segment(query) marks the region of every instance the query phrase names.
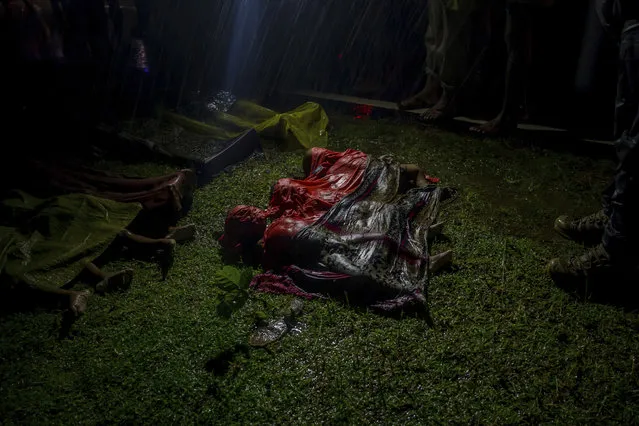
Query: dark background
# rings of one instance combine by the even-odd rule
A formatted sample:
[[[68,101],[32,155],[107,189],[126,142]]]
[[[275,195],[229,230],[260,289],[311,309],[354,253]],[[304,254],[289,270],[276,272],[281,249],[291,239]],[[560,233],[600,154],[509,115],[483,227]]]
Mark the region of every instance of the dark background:
[[[187,76],[184,92],[209,91],[229,85],[240,95],[260,99],[278,90],[313,90],[393,101],[397,101],[418,90],[423,82],[422,69],[426,53],[423,41],[428,22],[425,0],[240,0],[211,2],[204,6],[201,2],[169,2],[158,9],[167,8],[165,29],[156,36],[177,72]],[[571,2],[559,0],[553,8],[534,10],[533,54],[526,103],[526,112],[532,122],[569,128],[594,137],[611,137],[616,79],[616,45],[614,40],[603,34],[594,10],[594,1]],[[483,60],[465,91],[465,114],[488,119],[498,110],[505,69],[505,45],[503,39],[504,5],[496,2],[492,18],[494,23],[490,37],[473,40],[475,53],[489,45]]]
[[[50,115],[56,110],[61,111],[82,110],[81,117],[95,111],[97,119],[104,118],[114,101],[126,116],[152,113],[154,104],[161,102],[171,107],[178,107],[227,88],[237,95],[268,103],[270,96],[282,91],[313,90],[396,102],[419,90],[424,81],[422,70],[426,54],[423,41],[428,22],[426,0],[128,0],[123,2],[127,32],[146,41],[149,72],[127,68],[131,39],[125,35],[113,67],[103,73],[98,69],[105,64],[68,60],[62,64],[28,65],[28,71],[6,71],[13,68],[9,60],[2,70],[5,89],[14,91],[12,99],[31,99]],[[578,2],[559,0],[553,8],[534,10],[533,53],[525,106],[526,117],[530,122],[567,128],[586,137],[611,139],[616,79],[616,41],[604,34],[594,11],[594,0]],[[506,51],[503,37],[505,18],[504,0],[496,0],[492,16],[491,35],[473,39],[473,59],[488,45],[485,54],[464,90],[462,114],[476,118],[492,118],[499,108],[504,77]],[[136,7],[149,13],[147,29],[136,32]],[[95,90],[97,80],[107,76],[110,84],[105,90]],[[40,96],[49,97],[49,101],[35,101]],[[49,1],[39,0],[44,10]]]

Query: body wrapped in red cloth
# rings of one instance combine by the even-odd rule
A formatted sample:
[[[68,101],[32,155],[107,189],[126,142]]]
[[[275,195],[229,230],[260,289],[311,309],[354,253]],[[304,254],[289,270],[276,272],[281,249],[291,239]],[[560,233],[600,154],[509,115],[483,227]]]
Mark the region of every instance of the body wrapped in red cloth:
[[[350,149],[342,153],[316,147],[309,150],[310,170],[306,179],[300,180],[288,178],[281,179],[274,185],[268,209],[264,210],[251,206],[237,206],[228,213],[225,225],[225,233],[219,242],[228,250],[240,252],[243,246],[253,244],[262,238],[266,257],[271,257],[277,252],[287,247],[286,242],[296,235],[298,231],[317,220],[346,195],[354,191],[361,182],[367,166],[368,156],[363,152]],[[272,220],[271,224],[267,227],[267,220]]]
[[[264,249],[262,264],[269,273],[257,276],[251,285],[258,290],[307,296],[324,295],[348,296],[351,302],[359,301],[366,305],[389,311],[417,305],[425,306],[424,288],[431,260],[428,254],[427,234],[437,215],[442,189],[429,185],[404,191],[405,168],[388,157],[374,159],[359,151],[350,150],[340,153],[314,147],[306,164],[308,176],[305,180],[281,179],[275,184],[268,209],[264,211],[250,206],[238,206],[229,213],[221,242],[224,247],[235,250],[262,240]]]

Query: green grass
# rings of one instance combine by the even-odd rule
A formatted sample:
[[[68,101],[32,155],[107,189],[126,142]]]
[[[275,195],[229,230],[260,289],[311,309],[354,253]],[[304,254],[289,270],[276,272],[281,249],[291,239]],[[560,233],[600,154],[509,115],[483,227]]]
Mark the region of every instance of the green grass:
[[[186,220],[197,223],[199,231],[198,241],[177,248],[176,264],[165,283],[160,281],[157,266],[135,261],[136,276],[132,288],[125,293],[92,297],[87,314],[74,325],[68,338],[59,340],[60,313],[42,311],[13,314],[0,319],[0,414],[6,423],[264,423],[472,423],[489,424],[554,422],[560,424],[603,423],[635,423],[639,417],[638,316],[613,306],[581,301],[556,288],[542,270],[547,260],[557,255],[581,252],[581,248],[552,235],[552,220],[560,213],[586,214],[598,208],[599,193],[611,175],[613,163],[522,146],[509,140],[487,141],[387,121],[356,122],[338,116],[329,146],[334,149],[357,148],[374,155],[393,153],[403,162],[415,162],[461,192],[458,200],[443,211],[448,239],[437,244],[434,250],[455,249],[455,267],[431,280],[429,295],[434,327],[417,318],[390,319],[354,309],[334,301],[306,302],[301,320],[308,327],[300,336],[287,336],[265,349],[248,349],[247,342],[260,310],[273,317],[290,303],[291,297],[253,294],[248,303],[227,322],[216,314],[214,277],[222,262],[215,236],[221,231],[226,211],[238,203],[266,206],[270,185],[278,178],[301,173],[301,154],[267,149],[265,158],[253,158],[197,192],[195,208]],[[109,164],[109,168],[147,174],[167,171],[167,166]],[[112,271],[123,265],[117,262],[106,267]]]

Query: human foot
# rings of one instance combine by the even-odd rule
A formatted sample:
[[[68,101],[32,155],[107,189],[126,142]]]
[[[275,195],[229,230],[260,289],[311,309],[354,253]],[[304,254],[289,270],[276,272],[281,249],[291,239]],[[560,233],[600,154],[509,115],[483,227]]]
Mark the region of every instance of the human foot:
[[[499,115],[498,117],[485,123],[478,126],[474,126],[470,127],[470,131],[484,136],[494,137],[509,134],[517,128],[517,121],[513,119],[507,119]]]
[[[444,223],[443,222],[439,222],[430,226],[428,232],[427,236],[428,240],[432,240],[436,238],[442,234],[443,232],[443,227]]]
[[[431,123],[454,117],[456,110],[456,106],[454,100],[454,93],[450,90],[444,90],[438,102],[432,107],[426,110],[420,117],[422,121]]]
[[[450,250],[430,257],[429,270],[431,273],[435,273],[451,265],[453,258],[453,252]]]
[[[184,174],[184,181],[182,187],[180,191],[183,198],[192,198],[197,185],[197,176],[194,170],[190,169],[184,169],[180,171]]]
[[[420,187],[425,187],[433,183],[429,181],[424,173],[420,170],[416,178],[415,183],[417,187],[422,188]]]
[[[437,103],[440,97],[441,87],[441,82],[438,78],[430,76],[428,79],[424,89],[415,95],[399,102],[397,107],[401,110],[409,110],[422,108],[434,105]]]
[[[195,238],[196,228],[195,224],[189,224],[184,226],[178,227],[169,227],[169,232],[165,238],[174,240],[178,243],[180,243],[193,240]]]
[[[133,278],[133,269],[125,269],[115,273],[108,276],[96,285],[96,292],[103,294],[115,291],[123,290],[129,288]]]
[[[182,212],[186,199],[187,203],[193,196],[196,185],[197,178],[194,171],[190,169],[183,169],[178,177],[172,182],[168,186],[172,196],[173,205],[176,212]]]
[[[74,292],[70,296],[69,305],[69,309],[72,314],[76,317],[83,315],[85,311],[87,306],[90,294],[88,291]]]
[[[161,270],[162,280],[166,280],[168,273],[174,262],[174,251],[176,244],[176,240],[172,239],[165,239],[165,246],[159,250],[159,265]]]
[[[600,244],[588,250],[583,255],[567,258],[555,258],[550,261],[546,268],[552,279],[559,287],[575,289],[582,289],[587,283],[592,278],[609,274],[612,269],[611,257],[602,244]]]
[[[432,106],[437,103],[438,99],[426,98],[422,91],[416,95],[401,101],[398,104],[398,109],[401,111],[406,111],[415,110]]]

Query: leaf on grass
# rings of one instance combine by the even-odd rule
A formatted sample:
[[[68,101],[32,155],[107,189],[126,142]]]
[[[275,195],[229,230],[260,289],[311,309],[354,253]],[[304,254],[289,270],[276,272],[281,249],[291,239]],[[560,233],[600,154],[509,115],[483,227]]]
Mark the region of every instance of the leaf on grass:
[[[242,308],[248,300],[249,295],[248,290],[253,274],[252,270],[249,268],[243,270],[230,266],[226,266],[217,272],[215,277],[214,282],[224,293],[217,297],[218,305],[216,310],[219,315],[224,318],[229,319],[234,312]]]
[[[215,278],[215,284],[223,289],[228,288],[234,287],[238,287],[240,282],[241,276],[241,271],[237,268],[230,266],[224,266],[221,270],[217,271]]]
[[[240,276],[239,287],[243,289],[248,290],[250,284],[253,277],[253,272],[251,269],[247,268],[242,271]]]
[[[217,304],[216,311],[219,316],[226,319],[230,319],[233,313],[233,308],[226,303],[226,302],[223,301]]]

